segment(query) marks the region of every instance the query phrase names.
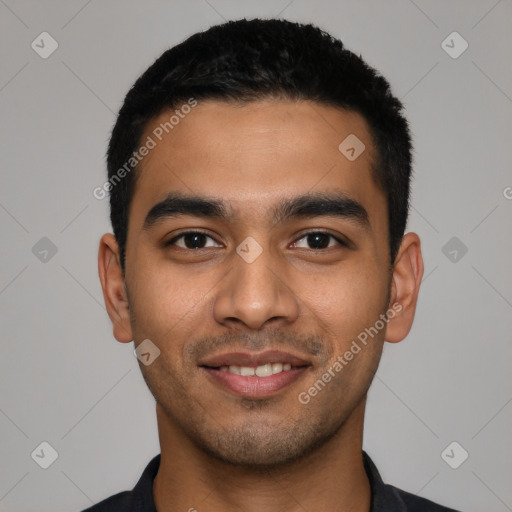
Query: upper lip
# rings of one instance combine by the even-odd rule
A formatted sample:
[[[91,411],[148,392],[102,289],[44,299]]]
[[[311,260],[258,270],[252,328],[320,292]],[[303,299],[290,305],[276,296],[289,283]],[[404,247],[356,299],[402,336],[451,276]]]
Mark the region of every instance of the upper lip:
[[[288,352],[276,350],[268,350],[263,352],[227,352],[204,358],[199,364],[199,366],[205,366],[217,368],[224,366],[258,366],[271,363],[288,363],[292,366],[301,366],[310,365],[310,362]]]

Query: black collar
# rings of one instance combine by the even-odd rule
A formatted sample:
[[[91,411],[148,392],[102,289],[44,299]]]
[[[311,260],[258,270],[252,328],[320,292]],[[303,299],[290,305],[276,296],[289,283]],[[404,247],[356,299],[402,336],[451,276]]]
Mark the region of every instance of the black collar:
[[[414,495],[384,483],[375,465],[367,453],[362,452],[364,466],[371,488],[371,505],[370,512],[458,512],[455,510],[438,505],[428,500]],[[159,454],[152,459],[146,467],[138,482],[132,491],[125,491],[109,498],[83,512],[156,512],[153,495],[153,483],[160,465],[161,455]]]

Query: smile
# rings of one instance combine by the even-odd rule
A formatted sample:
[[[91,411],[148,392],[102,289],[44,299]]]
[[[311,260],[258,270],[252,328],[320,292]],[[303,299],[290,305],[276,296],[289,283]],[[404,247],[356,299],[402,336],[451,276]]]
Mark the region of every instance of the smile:
[[[229,372],[236,375],[247,376],[266,377],[277,374],[283,372],[289,371],[292,367],[290,363],[267,363],[256,367],[242,366],[231,365],[229,366],[221,366],[219,369],[224,372]]]

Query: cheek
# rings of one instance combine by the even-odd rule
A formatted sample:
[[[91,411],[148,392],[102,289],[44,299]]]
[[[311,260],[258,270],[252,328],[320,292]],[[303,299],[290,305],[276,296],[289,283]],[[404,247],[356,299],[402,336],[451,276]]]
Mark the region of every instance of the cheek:
[[[313,314],[321,324],[325,326],[331,333],[344,339],[355,336],[366,327],[373,324],[380,313],[385,302],[387,289],[387,282],[383,275],[375,265],[362,262],[340,266],[338,270],[324,275],[316,274],[313,281],[309,276],[301,276],[301,288],[296,290],[309,312]]]
[[[129,289],[132,311],[135,321],[135,334],[139,336],[160,338],[168,335],[177,334],[173,330],[178,327],[181,332],[187,322],[187,318],[196,316],[198,310],[204,308],[207,292],[210,288],[205,277],[197,279],[189,274],[167,271],[160,266],[154,265],[148,265],[141,269],[136,278],[131,280]]]

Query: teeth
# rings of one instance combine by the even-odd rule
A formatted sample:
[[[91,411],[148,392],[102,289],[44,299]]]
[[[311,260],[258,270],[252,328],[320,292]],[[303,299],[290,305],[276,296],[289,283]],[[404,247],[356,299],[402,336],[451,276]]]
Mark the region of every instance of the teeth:
[[[272,374],[280,373],[283,369],[283,365],[280,363],[273,363],[272,366]]]
[[[259,366],[256,368],[255,373],[258,377],[264,377],[269,376],[273,374],[272,364],[264,364],[266,365]]]
[[[240,375],[245,376],[254,376],[255,374],[255,369],[250,367],[240,367]]]
[[[234,365],[220,367],[221,371],[225,372],[229,371],[229,372],[237,375],[246,376],[250,376],[265,377],[280,373],[283,371],[287,371],[291,370],[291,364],[289,363],[281,364],[283,363],[269,363],[267,364],[261,365],[255,368],[253,367],[242,367]]]
[[[241,372],[240,367],[232,365],[230,366],[229,367],[229,371],[232,373],[237,375],[241,375]]]

